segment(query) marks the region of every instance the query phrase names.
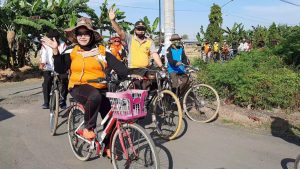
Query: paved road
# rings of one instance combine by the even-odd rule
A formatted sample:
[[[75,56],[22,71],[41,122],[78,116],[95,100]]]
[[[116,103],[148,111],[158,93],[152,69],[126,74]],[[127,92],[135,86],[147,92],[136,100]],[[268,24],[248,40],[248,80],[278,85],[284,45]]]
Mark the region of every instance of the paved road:
[[[42,103],[41,80],[25,83],[15,83],[10,85],[4,84],[0,84],[0,126],[0,169],[86,169],[113,168],[109,160],[105,158],[98,158],[85,162],[78,161],[74,156],[71,151],[66,133],[66,124],[63,122],[58,131],[58,136],[50,136],[48,129],[48,122],[49,114],[47,110],[39,109]],[[209,124],[198,124],[185,119],[185,130],[180,138],[176,140],[168,142],[163,142],[155,137],[161,163],[161,168],[188,169],[285,169],[292,168],[294,159],[298,153],[300,153],[299,143],[275,137],[270,134],[256,134],[238,129],[229,128],[215,123]],[[66,119],[61,119],[61,122]]]

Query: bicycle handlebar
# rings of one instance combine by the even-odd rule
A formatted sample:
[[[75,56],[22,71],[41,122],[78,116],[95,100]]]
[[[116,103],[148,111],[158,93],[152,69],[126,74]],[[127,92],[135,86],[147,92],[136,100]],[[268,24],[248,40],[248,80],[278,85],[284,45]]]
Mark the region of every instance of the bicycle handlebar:
[[[195,67],[188,65],[182,63],[183,66],[188,69],[189,72],[195,72],[196,70],[196,72],[200,70],[198,67]]]
[[[95,79],[87,80],[88,83],[100,83],[104,84],[108,82],[108,79],[106,78],[99,78]]]

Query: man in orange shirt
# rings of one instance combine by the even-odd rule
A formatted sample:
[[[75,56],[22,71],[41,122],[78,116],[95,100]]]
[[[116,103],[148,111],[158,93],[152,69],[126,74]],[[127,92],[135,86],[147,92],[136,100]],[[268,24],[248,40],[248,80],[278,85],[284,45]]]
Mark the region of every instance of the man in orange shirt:
[[[121,41],[120,37],[112,37],[111,39],[110,37],[110,42],[109,49],[112,53],[118,60],[123,61],[126,57],[126,52],[121,42]]]

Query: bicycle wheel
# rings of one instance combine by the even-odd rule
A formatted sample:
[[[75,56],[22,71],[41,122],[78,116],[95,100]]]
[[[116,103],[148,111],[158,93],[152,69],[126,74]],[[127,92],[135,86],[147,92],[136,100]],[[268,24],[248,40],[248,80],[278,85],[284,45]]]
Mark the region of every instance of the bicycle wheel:
[[[51,135],[55,135],[56,130],[58,123],[59,107],[59,92],[58,90],[54,90],[52,93],[51,97],[50,98],[49,108],[50,110],[50,131]]]
[[[180,130],[182,122],[182,109],[179,100],[175,94],[169,90],[164,90],[157,93],[159,94],[155,96],[153,103],[153,108],[152,119],[156,126],[156,129],[159,136],[167,140],[171,140],[175,138],[178,134]]]
[[[120,168],[149,168],[160,169],[158,155],[156,151],[155,145],[153,141],[147,132],[142,127],[137,124],[130,124],[126,123],[121,126],[120,130],[117,130],[113,136],[111,147],[112,153],[112,162],[115,169]]]
[[[81,138],[76,135],[76,130],[82,126],[83,126],[84,116],[84,110],[81,106],[75,105],[71,108],[68,119],[68,133],[69,141],[72,151],[77,158],[82,161],[85,161],[89,159],[92,153],[92,151],[90,148],[91,145],[87,142]]]
[[[186,93],[183,100],[183,105],[184,111],[191,120],[199,122],[205,122],[203,123],[209,122],[216,118],[217,115],[219,110],[220,105],[220,101],[219,96],[215,89],[208,85],[204,84],[196,84],[191,87]]]
[[[295,160],[294,167],[294,169],[300,169],[300,153]]]

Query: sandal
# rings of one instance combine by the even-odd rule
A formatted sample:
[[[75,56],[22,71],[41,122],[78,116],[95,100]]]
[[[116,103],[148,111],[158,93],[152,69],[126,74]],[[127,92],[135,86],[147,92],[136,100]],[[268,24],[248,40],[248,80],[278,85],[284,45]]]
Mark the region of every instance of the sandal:
[[[89,139],[93,139],[97,136],[96,135],[93,130],[84,129],[82,135],[84,138]]]

